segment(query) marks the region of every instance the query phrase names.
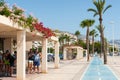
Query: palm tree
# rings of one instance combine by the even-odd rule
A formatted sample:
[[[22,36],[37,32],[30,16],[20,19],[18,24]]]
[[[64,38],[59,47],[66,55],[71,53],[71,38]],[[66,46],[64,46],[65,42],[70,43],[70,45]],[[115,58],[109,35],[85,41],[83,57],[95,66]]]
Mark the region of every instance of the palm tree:
[[[65,37],[64,36],[66,35],[62,34],[59,36],[60,49],[60,53],[64,53],[63,52],[64,41]]]
[[[105,0],[97,0],[99,1],[93,0],[93,4],[95,5],[96,9],[90,8],[87,10],[90,11],[94,12],[94,17],[98,15],[99,15],[99,16],[100,30],[102,42],[102,46],[104,57],[104,64],[107,64],[107,56],[105,52],[104,38],[104,34],[103,30],[102,21],[103,20],[102,16],[108,8],[112,7],[113,6],[109,5],[105,8]]]
[[[102,48],[102,40],[101,33],[100,36],[101,48],[100,57],[101,59],[103,51]],[[97,27],[96,25],[96,28],[99,32],[100,33],[100,26],[99,24]]]
[[[94,54],[94,37],[98,36],[98,35],[95,29],[94,29],[90,31],[90,36],[92,36],[92,54]]]
[[[101,33],[100,36],[101,48],[100,59],[102,56],[103,51],[102,48],[102,40]],[[99,32],[100,33],[100,25],[96,26],[96,28]],[[103,27],[103,31],[105,28],[106,27]]]
[[[79,34],[80,36],[80,31],[78,29],[75,33],[76,37],[77,35],[77,41],[78,39]]]
[[[88,55],[87,56],[87,61],[89,61],[89,27],[91,27],[93,25],[95,21],[90,19],[85,19],[87,20],[83,20],[80,25],[83,29],[84,28],[86,27],[87,29],[86,35],[86,39],[87,51]]]
[[[64,43],[64,34],[61,34],[59,38],[60,45],[63,45]]]
[[[66,35],[64,37],[67,44],[69,45],[70,40],[70,36]]]

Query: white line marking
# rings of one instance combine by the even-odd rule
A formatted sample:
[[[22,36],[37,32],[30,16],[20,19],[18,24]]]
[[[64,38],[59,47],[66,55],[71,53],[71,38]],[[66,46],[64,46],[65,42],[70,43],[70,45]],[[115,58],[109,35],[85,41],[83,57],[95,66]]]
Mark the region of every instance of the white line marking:
[[[120,80],[119,78],[111,68],[107,65],[106,66],[113,74],[118,80]]]
[[[82,75],[80,79],[81,80],[82,80],[84,76],[91,64],[94,59],[93,57],[91,61],[89,64],[88,64],[86,69]]]

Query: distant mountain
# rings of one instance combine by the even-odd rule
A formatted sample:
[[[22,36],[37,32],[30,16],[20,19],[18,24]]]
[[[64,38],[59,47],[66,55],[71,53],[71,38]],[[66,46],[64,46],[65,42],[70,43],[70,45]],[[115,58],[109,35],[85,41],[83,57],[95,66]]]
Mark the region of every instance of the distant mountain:
[[[78,39],[85,40],[86,40],[86,36],[84,35],[80,35],[79,34]],[[91,40],[91,36],[89,36],[90,41]]]
[[[120,40],[114,40],[114,44],[120,46]],[[110,44],[112,45],[113,44],[113,40],[109,41]]]

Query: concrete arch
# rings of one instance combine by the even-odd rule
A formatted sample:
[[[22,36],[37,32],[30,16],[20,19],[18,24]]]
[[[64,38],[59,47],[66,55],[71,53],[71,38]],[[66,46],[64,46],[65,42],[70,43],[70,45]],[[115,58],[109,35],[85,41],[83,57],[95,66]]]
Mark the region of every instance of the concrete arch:
[[[64,46],[63,51],[63,59],[66,60],[67,60],[67,50],[68,48],[70,52],[71,50],[72,49],[77,49],[77,54],[76,59],[78,59],[78,60],[83,57],[83,53],[84,49],[82,47],[74,45],[66,45],[68,46]]]

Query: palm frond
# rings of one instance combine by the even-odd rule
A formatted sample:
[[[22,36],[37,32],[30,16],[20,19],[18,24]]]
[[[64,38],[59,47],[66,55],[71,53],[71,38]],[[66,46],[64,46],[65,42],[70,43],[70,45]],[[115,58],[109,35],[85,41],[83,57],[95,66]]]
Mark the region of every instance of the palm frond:
[[[80,25],[82,28],[89,27],[91,27],[95,22],[95,20],[90,19],[86,19],[82,21]]]
[[[96,13],[92,16],[96,17],[95,16],[99,15],[99,13]]]
[[[101,2],[104,6],[106,2],[105,1],[105,0],[104,0]]]
[[[104,10],[103,13],[105,13],[105,11],[111,7],[112,7],[112,5],[108,5]]]
[[[84,27],[85,29],[86,25],[85,21],[82,21],[80,25],[83,29]]]
[[[105,26],[102,25],[103,31],[105,30]]]
[[[95,29],[92,29],[89,34],[90,36],[94,36],[96,33]]]
[[[99,35],[96,33],[95,36],[96,37]]]
[[[99,0],[97,1],[99,2],[95,1],[93,3],[96,7],[96,8],[100,15],[102,12],[103,7],[101,7],[101,0]]]
[[[100,33],[100,25],[97,25],[96,28]]]
[[[88,11],[91,11],[95,13],[98,13],[97,10],[90,8],[89,7]]]

